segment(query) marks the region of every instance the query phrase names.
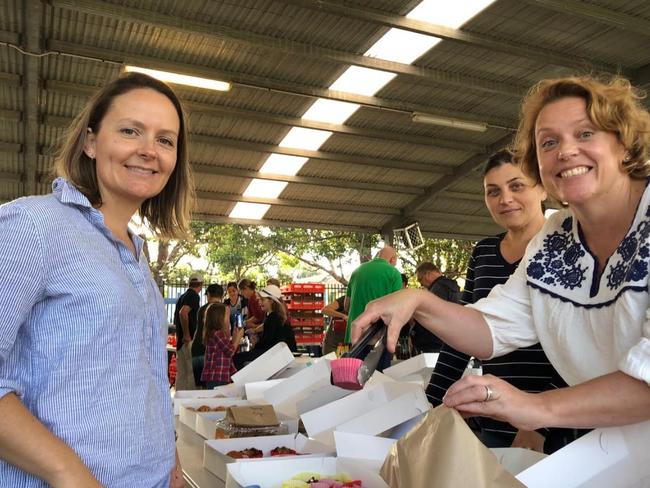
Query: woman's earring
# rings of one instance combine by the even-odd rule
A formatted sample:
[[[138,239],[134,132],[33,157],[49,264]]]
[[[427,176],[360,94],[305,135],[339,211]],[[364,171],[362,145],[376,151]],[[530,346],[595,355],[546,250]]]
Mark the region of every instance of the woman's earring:
[[[628,162],[631,160],[631,156],[629,152],[626,152],[624,156],[624,157],[623,161],[627,163]]]

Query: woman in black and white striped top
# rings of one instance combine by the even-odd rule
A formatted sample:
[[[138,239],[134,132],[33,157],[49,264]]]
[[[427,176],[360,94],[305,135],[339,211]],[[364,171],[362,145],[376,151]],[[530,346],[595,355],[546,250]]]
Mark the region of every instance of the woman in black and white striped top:
[[[495,222],[508,231],[503,234],[483,239],[474,248],[467,271],[465,287],[461,300],[462,304],[473,303],[487,296],[494,286],[505,283],[517,267],[529,241],[541,228],[545,221],[541,202],[547,197],[541,185],[533,185],[520,169],[513,164],[510,152],[502,151],[493,155],[487,163],[484,172],[485,202]],[[491,374],[507,381],[522,390],[532,393],[536,393],[552,388],[566,386],[550,363],[539,343],[532,346],[516,350],[504,356],[483,362],[483,374]],[[448,388],[461,377],[470,357],[445,344],[440,351],[440,355],[426,392],[430,402],[435,406],[439,405]],[[481,439],[489,447],[506,447],[512,445],[542,450],[547,432],[520,432],[510,424],[484,417],[477,419],[481,429]],[[547,451],[554,450],[557,443],[554,438],[553,446],[546,446]]]

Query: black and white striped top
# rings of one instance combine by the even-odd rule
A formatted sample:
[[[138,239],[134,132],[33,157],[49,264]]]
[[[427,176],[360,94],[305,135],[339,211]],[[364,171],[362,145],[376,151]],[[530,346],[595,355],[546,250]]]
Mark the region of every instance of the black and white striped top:
[[[483,374],[492,374],[527,392],[534,393],[566,385],[550,363],[539,343],[532,346],[516,350],[503,356],[483,362]],[[505,283],[518,266],[519,262],[509,263],[501,255],[500,244],[505,234],[482,239],[474,248],[467,271],[465,287],[461,300],[461,304],[473,303],[487,296],[494,286]],[[444,344],[441,351],[426,392],[428,399],[434,407],[440,405],[447,390],[453,383],[461,378],[470,357]],[[514,439],[517,429],[509,424],[486,418],[479,418],[479,424],[485,430]]]

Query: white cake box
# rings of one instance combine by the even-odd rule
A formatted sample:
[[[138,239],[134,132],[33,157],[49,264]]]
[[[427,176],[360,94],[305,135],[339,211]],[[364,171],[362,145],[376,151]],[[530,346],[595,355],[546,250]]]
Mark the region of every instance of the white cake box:
[[[252,463],[229,463],[227,469],[226,488],[241,488],[251,485],[258,485],[262,488],[279,488],[283,482],[302,472],[314,472],[326,475],[346,473],[351,479],[360,479],[363,483],[364,488],[389,488],[379,475],[345,460],[329,457],[306,458],[301,457],[292,459],[262,460]]]
[[[387,455],[396,439],[338,431],[334,431],[334,435],[336,450],[336,454],[339,459],[345,459],[358,464],[373,472],[378,473]]]
[[[268,403],[264,398],[264,392],[270,388],[284,381],[284,379],[274,379],[270,380],[246,383],[244,386],[246,399],[252,402],[259,403]]]
[[[640,423],[621,427],[596,429],[518,474],[516,478],[530,488],[554,487],[571,488],[644,488],[650,486],[650,420]]]
[[[377,435],[409,420],[432,408],[421,387],[407,383],[395,382],[385,382],[376,384],[356,392],[348,396],[300,415],[306,430],[310,437],[331,446],[335,445],[333,434],[334,430],[372,435]]]
[[[232,382],[238,385],[245,385],[246,383],[266,380],[289,365],[294,359],[293,355],[288,347],[284,342],[280,342],[253,361],[231,376]]]
[[[232,398],[241,399],[244,395],[244,389],[242,385],[229,384],[209,390],[182,390],[175,392],[173,399],[174,411],[174,415],[179,415],[180,411],[180,407],[186,400],[215,398]]]
[[[384,374],[396,380],[403,381],[413,381],[422,384],[426,387],[433,371],[439,355],[438,353],[424,353],[400,362],[395,365],[385,369]]]
[[[331,369],[329,360],[322,360],[300,371],[264,392],[263,396],[266,402],[273,405],[275,410],[288,416],[296,417],[301,414],[337,400],[353,392],[331,385]]]
[[[217,426],[217,422],[225,417],[226,411],[222,412],[217,412],[197,413],[195,428],[196,433],[207,439],[215,439],[215,433]],[[299,419],[295,418],[291,418],[280,414],[276,414],[281,424],[286,425],[288,434],[298,434]]]
[[[233,463],[240,463],[282,460],[300,458],[307,458],[329,456],[334,456],[334,451],[329,447],[300,435],[285,435],[214,440],[206,441],[204,445],[203,464],[204,468],[211,472],[221,479],[226,481],[227,465]],[[227,456],[227,452],[234,450],[242,450],[248,448],[255,448],[263,451],[265,458],[243,459],[235,459]],[[270,457],[270,451],[277,447],[286,447],[297,451],[301,455],[294,455],[275,457]]]
[[[182,423],[194,430],[195,429],[197,412],[193,410],[189,408],[197,408],[204,405],[212,408],[217,407],[223,407],[247,405],[251,404],[247,400],[226,398],[209,398],[207,399],[194,399],[182,401],[180,408],[179,419]]]

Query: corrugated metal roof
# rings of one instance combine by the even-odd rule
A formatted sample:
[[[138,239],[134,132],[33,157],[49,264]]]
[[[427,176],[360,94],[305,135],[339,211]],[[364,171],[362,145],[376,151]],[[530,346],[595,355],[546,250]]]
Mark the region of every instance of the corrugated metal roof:
[[[371,66],[374,60],[358,57],[419,2],[415,0],[358,0],[343,2],[300,2],[296,0],[106,0],[51,0],[43,6],[36,33],[23,32],[30,1],[6,0],[0,4],[0,196],[6,200],[25,194],[49,192],[50,152],[95,88],[119,74],[124,62],[154,64],[185,73],[219,78],[234,82],[230,92],[216,92],[179,86],[177,90],[190,113],[190,153],[200,194],[196,211],[203,218],[223,222],[269,154],[276,152],[310,158],[264,216],[265,223],[329,226],[380,230],[420,220],[423,231],[438,235],[469,237],[496,231],[484,206],[481,173],[477,170],[491,151],[507,141],[516,125],[521,96],[529,86],[544,77],[609,69],[627,74],[642,87],[650,85],[650,50],[646,49],[650,30],[650,3],[642,0],[573,0],[542,5],[531,0],[498,0],[454,33],[465,40],[444,39],[409,67],[391,64],[384,66],[400,73],[372,98],[328,92],[327,87],[352,63]],[[299,119],[318,95],[362,104],[344,124],[329,126]],[[293,125],[334,131],[318,151],[308,152],[276,147]],[[491,124],[484,133],[412,122],[411,112],[429,112]],[[20,53],[29,34],[37,36],[44,56],[36,58],[38,88],[27,88],[26,56]],[[24,115],[28,105],[37,103],[37,130]],[[35,165],[25,160],[28,144],[34,144],[38,155]],[[34,131],[36,141],[24,137]],[[33,188],[25,183],[35,176]]]

